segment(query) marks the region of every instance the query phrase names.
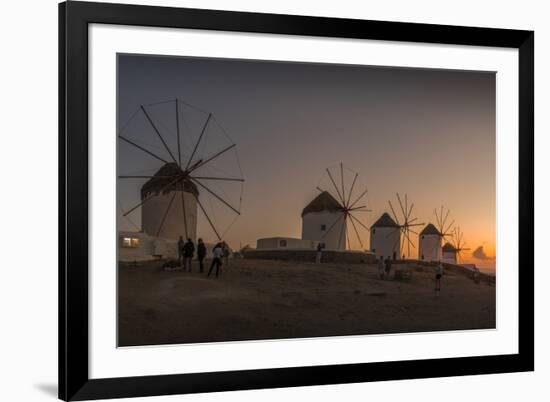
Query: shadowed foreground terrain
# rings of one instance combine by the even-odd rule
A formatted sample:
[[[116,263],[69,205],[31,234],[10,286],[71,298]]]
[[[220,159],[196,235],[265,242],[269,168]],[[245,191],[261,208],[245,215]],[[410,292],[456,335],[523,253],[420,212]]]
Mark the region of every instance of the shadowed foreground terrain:
[[[305,337],[488,328],[495,328],[495,286],[484,283],[476,284],[470,279],[455,273],[445,273],[441,292],[434,292],[434,273],[429,267],[420,268],[410,267],[412,274],[410,281],[379,280],[375,265],[349,264],[320,264],[240,259],[230,261],[229,267],[224,267],[219,279],[200,274],[195,264],[193,273],[161,270],[161,262],[150,262],[137,266],[119,265],[119,346]],[[405,266],[393,265],[400,270]]]

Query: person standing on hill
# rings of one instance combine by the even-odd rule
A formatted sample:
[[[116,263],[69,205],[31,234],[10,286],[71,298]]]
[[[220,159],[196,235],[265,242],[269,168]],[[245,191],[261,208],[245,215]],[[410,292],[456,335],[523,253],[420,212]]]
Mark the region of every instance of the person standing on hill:
[[[319,264],[321,263],[322,251],[323,247],[321,243],[318,243],[317,247],[316,258],[316,263]]]
[[[441,289],[441,280],[443,273],[443,266],[441,261],[439,261],[437,266],[436,269],[435,281],[436,285],[435,289],[436,291],[440,291]]]
[[[385,266],[386,276],[388,280],[389,278],[391,269],[392,261],[389,255],[385,261]]]
[[[215,266],[216,268],[216,278],[218,278],[220,269],[222,264],[223,250],[221,243],[217,243],[214,248],[212,252],[213,254],[213,258],[209,271],[207,275],[209,277]]]
[[[201,238],[198,239],[197,251],[197,255],[199,263],[200,270],[200,274],[204,272],[204,266],[203,262],[207,252],[206,246]]]
[[[378,270],[380,279],[383,280],[384,278],[385,272],[385,265],[384,260],[382,255],[378,260]]]
[[[183,267],[184,261],[184,246],[185,244],[181,235],[177,243],[178,259],[178,265],[181,267]]]
[[[194,254],[195,248],[194,244],[190,238],[188,238],[187,241],[184,246],[185,271],[190,272],[191,272],[192,268],[192,259]]]

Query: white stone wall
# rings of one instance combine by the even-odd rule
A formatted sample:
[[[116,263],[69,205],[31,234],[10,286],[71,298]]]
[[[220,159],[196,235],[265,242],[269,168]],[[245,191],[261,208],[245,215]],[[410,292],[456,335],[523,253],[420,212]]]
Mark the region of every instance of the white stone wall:
[[[331,227],[338,218],[339,216],[344,215],[340,212],[335,212],[324,211],[320,212],[312,212],[303,216],[302,221],[302,239],[316,241],[325,244],[325,248],[331,250],[345,250],[347,241],[346,226],[343,217],[336,223],[332,229],[328,232]],[[323,231],[323,224],[325,229]]]
[[[372,227],[370,231],[370,249],[372,253],[376,255],[377,258],[386,258],[388,257],[393,258],[395,252],[396,259],[401,259],[400,238],[400,234],[401,232],[399,228],[387,227]]]
[[[272,238],[263,238],[257,240],[257,249],[316,249],[318,242],[313,240],[301,239],[282,237],[274,237]]]
[[[439,235],[431,234],[424,235],[419,235],[419,250],[418,259],[429,262],[432,261],[439,261],[442,257],[442,253],[441,238]]]
[[[186,211],[187,226],[189,233],[185,233],[185,229],[181,196],[181,192],[175,192],[177,193],[170,207],[170,208],[158,237],[167,239],[176,240],[181,236],[185,239],[189,237],[195,242],[196,241],[197,221],[197,203],[193,194],[183,191]],[[174,192],[170,192],[166,194],[160,194],[152,198],[141,207],[142,221],[142,228],[145,233],[151,236],[156,237],[160,225]]]
[[[457,264],[456,253],[457,252],[443,252],[442,257],[442,261],[448,263],[453,264]]]

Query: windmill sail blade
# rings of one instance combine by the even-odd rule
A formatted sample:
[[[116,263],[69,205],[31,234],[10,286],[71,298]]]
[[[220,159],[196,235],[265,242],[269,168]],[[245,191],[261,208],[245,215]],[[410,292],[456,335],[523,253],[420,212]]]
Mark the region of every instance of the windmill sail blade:
[[[388,200],[389,205],[394,219],[395,219],[395,221],[399,226],[399,221],[397,217],[397,214],[396,214],[392,204],[391,201]]]
[[[236,178],[218,177],[210,177],[196,176],[192,176],[191,175],[192,179],[203,180],[210,180],[227,181],[231,181],[244,182],[244,179],[240,178]]]
[[[324,239],[327,234],[331,231],[340,219],[342,219],[342,215],[339,215],[337,218],[329,228],[321,237],[321,239]]]
[[[343,163],[340,163],[341,179],[342,192],[343,206],[346,207],[345,188],[344,178],[343,167]]]
[[[240,216],[240,212],[221,197],[199,181],[194,179],[195,178],[191,178],[192,181],[197,184],[208,192],[233,211]]]
[[[205,123],[202,128],[200,135],[194,146],[194,148],[190,157],[189,158],[185,169],[187,170],[191,164],[193,159],[202,139],[212,116],[212,115],[213,114],[209,113]]]
[[[167,216],[170,210],[172,204],[177,193],[175,192],[174,192],[170,200],[162,219],[158,229],[157,231],[157,235],[155,236],[159,237],[163,226]]]
[[[184,220],[184,224],[185,232],[186,237],[189,237],[189,233],[188,228],[185,204],[185,200],[184,193],[185,192],[181,191],[181,203],[183,216]]]
[[[142,200],[142,201],[132,208],[124,213],[123,212],[123,216],[127,216],[128,215],[139,207],[143,205],[151,199],[155,197],[157,195],[155,194],[151,194],[150,196]],[[163,192],[171,186],[175,184],[183,178],[179,175],[176,179],[170,182],[159,191],[159,194]]]
[[[356,173],[352,182],[352,184],[349,190],[347,201],[348,205],[349,205],[355,184],[358,177],[358,173]],[[350,207],[351,209],[351,206]]]
[[[177,165],[177,162],[175,158],[170,149],[166,143],[160,132],[143,105],[140,105],[141,109],[154,130],[164,146],[164,147],[170,156]]]
[[[205,216],[209,224],[213,230],[216,235],[218,240],[220,241],[221,239],[221,237],[215,227],[212,221],[207,213],[204,208],[198,197],[195,195],[196,200],[201,210]]]
[[[345,202],[335,182],[329,169],[327,168],[326,170],[331,181],[337,193],[341,203],[344,207]]]
[[[176,115],[176,130],[177,138],[178,158],[178,165],[181,169],[181,163],[182,165],[181,158],[181,149],[180,132],[179,111],[179,105],[177,97],[175,101],[175,105],[176,111],[175,109]]]
[[[350,208],[354,207],[364,196],[368,191],[366,188],[349,207]]]
[[[364,249],[364,245],[363,244],[356,226],[353,219],[353,216],[350,215],[351,218],[350,221],[357,237],[359,243],[362,249]]]
[[[209,157],[205,160],[201,160],[196,163],[187,170],[188,174],[196,170],[210,162],[236,146],[236,144],[232,144],[217,153]]]
[[[352,220],[356,220],[354,221],[359,224],[361,226],[366,230],[370,230],[367,226],[362,223],[359,219],[354,216],[350,214],[351,215],[349,215]]]
[[[137,148],[153,157],[165,163],[166,164],[170,163],[169,162],[150,151],[125,137],[121,135],[118,135],[118,139],[119,138],[131,145],[132,145]]]
[[[396,193],[399,205],[402,212],[403,216],[406,222],[407,214],[405,212],[401,199],[399,195],[399,193]]]

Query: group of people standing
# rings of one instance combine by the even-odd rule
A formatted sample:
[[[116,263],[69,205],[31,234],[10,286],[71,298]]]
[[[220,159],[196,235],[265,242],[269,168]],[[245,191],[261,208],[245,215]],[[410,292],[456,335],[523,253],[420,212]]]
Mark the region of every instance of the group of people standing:
[[[178,264],[187,272],[192,272],[192,262],[195,252],[195,245],[189,237],[186,242],[181,235],[177,243],[178,253]],[[212,261],[207,276],[210,276],[215,267],[215,274],[218,278],[223,263],[227,264],[230,252],[227,244],[223,241],[217,243],[212,250]],[[207,249],[205,244],[201,238],[199,238],[197,244],[196,250],[197,254],[197,259],[199,263],[199,269],[200,273],[204,273],[204,263],[207,253]]]

